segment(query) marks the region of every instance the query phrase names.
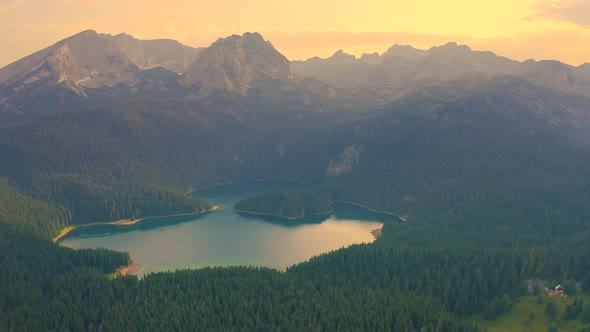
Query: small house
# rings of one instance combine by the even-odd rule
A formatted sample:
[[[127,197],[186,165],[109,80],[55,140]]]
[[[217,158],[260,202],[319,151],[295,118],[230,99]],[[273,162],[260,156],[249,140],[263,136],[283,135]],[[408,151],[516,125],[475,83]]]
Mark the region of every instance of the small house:
[[[562,285],[558,284],[555,288],[555,293],[563,294],[564,293],[564,289]]]

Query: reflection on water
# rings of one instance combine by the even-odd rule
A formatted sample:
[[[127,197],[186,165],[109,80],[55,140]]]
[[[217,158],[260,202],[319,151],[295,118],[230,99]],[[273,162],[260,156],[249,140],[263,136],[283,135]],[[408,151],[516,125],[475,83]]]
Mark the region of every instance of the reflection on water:
[[[147,218],[140,221],[139,223],[123,225],[111,225],[107,224],[103,225],[91,225],[78,227],[69,232],[64,238],[87,238],[111,236],[115,234],[127,233],[134,231],[152,231],[157,227],[160,231],[164,231],[164,226],[168,227],[187,222],[195,221],[205,217],[212,212],[209,212],[201,214],[184,216],[180,216],[164,218]]]
[[[76,248],[96,248],[100,247],[129,252],[132,258],[141,265],[138,269],[139,276],[150,272],[210,266],[250,265],[273,267],[281,270],[317,255],[357,243],[372,242],[373,237],[370,231],[381,227],[384,221],[391,220],[390,216],[370,212],[352,205],[339,203],[334,205],[334,213],[328,217],[315,217],[296,221],[265,217],[245,216],[233,212],[232,207],[235,202],[254,193],[295,186],[281,181],[251,182],[226,185],[198,192],[195,195],[208,198],[221,208],[217,211],[195,216],[147,219],[137,224],[123,226],[101,225],[78,228],[66,236],[60,243],[65,246]]]
[[[276,217],[263,215],[259,215],[246,213],[240,213],[241,217],[246,221],[250,220],[253,221],[262,221],[273,224],[285,227],[297,228],[303,225],[320,224],[329,219],[331,215],[326,215],[308,216],[303,219],[299,219],[295,220]]]

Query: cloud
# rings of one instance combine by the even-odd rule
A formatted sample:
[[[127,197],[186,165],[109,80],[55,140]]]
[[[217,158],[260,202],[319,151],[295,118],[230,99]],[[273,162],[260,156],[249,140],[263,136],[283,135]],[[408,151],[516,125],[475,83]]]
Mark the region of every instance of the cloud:
[[[537,14],[549,18],[581,25],[586,27],[590,27],[590,1],[586,0],[540,0],[536,6]]]

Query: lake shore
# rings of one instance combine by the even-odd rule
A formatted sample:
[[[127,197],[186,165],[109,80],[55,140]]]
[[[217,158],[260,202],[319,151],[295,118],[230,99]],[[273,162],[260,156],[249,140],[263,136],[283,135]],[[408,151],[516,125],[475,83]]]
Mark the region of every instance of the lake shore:
[[[324,213],[312,214],[304,214],[300,216],[294,217],[288,217],[271,214],[270,214],[255,212],[240,210],[233,209],[234,212],[239,214],[252,215],[264,216],[269,217],[273,217],[288,220],[297,220],[302,219],[306,217],[321,216],[325,216],[330,214],[334,211],[332,209],[329,211]]]
[[[371,231],[371,233],[374,237],[375,240],[379,239],[382,235],[383,226],[380,228],[378,228]]]
[[[234,180],[223,182],[219,182],[211,185],[196,189],[192,189],[185,193],[189,194],[193,194],[201,191],[226,185],[234,184],[251,181],[252,182],[282,181],[288,183],[293,183],[301,185],[307,185],[308,183],[282,178],[260,179],[254,179],[238,180]],[[399,215],[391,212],[373,209],[366,206],[360,203],[355,202],[351,201],[341,200],[334,200],[330,203],[342,203],[354,205],[362,208],[368,211],[392,216],[398,219],[403,222],[407,222],[410,218],[406,215]],[[314,214],[306,215],[299,217],[283,217],[275,215],[235,210],[234,208],[234,212],[248,214],[280,218],[288,220],[295,220],[304,218],[307,216],[320,216],[325,214]],[[334,212],[332,208],[332,210],[326,214]]]
[[[294,183],[300,185],[306,185],[309,183],[300,182],[295,180],[291,180],[283,178],[260,179],[254,178],[255,179],[235,180],[227,181],[223,182],[219,182],[214,184],[199,188],[190,190],[185,193],[188,194],[193,194],[205,190],[232,184],[236,184],[246,182],[261,182],[276,181],[280,181],[288,183]]]
[[[69,226],[64,228],[58,233],[59,234],[52,239],[55,244],[60,239],[66,235],[71,231],[77,227],[75,226]]]
[[[339,217],[328,221],[327,225],[320,225],[330,217],[312,217],[299,220],[280,218],[267,215],[268,219],[252,214],[248,221],[233,209],[236,201],[256,190],[261,191],[277,188],[277,183],[261,184],[254,182],[222,187],[214,190],[215,203],[221,207],[217,213],[206,214],[197,222],[190,222],[191,217],[180,217],[179,221],[184,220],[182,227],[163,227],[169,224],[164,218],[145,222],[146,227],[139,225],[119,229],[115,226],[81,228],[72,232],[59,242],[63,245],[74,248],[93,248],[100,247],[129,252],[131,258],[139,262],[139,266],[130,269],[127,275],[137,275],[140,279],[149,273],[176,268],[197,268],[222,265],[227,266],[250,264],[255,261],[257,265],[284,270],[288,267],[310,259],[314,255],[325,253],[355,244],[374,242],[379,228],[383,225],[383,220],[397,221],[396,218],[369,212],[367,209],[345,204],[323,205],[321,209],[314,211],[296,210],[287,216],[294,217],[306,212],[340,213]],[[280,254],[271,249],[279,246],[285,251]],[[142,228],[141,236],[132,231]],[[119,221],[120,225],[130,221]],[[229,243],[232,248],[226,252]],[[258,248],[271,248],[262,251]],[[109,276],[114,276],[114,271]],[[244,208],[237,210],[249,210]]]
[[[134,275],[136,271],[133,270],[137,269],[140,265],[140,264],[134,260],[132,259],[130,263],[128,265],[119,267],[114,273],[110,275],[113,279],[114,278],[121,276]]]
[[[381,214],[388,215],[394,217],[403,222],[407,222],[409,218],[407,215],[400,215],[390,212],[380,210],[376,210],[368,207],[362,204],[356,202],[341,200],[332,200],[331,204],[337,203],[341,203],[348,204],[360,207],[368,211]],[[318,216],[322,216],[327,215],[333,213],[333,209],[325,213],[317,214],[305,214],[301,216],[293,217],[287,217],[271,214],[232,209],[235,212],[241,214],[246,214],[262,216],[273,217],[279,218],[287,220],[295,220],[302,219],[306,217]],[[278,179],[282,181],[282,179]]]
[[[215,211],[219,209],[219,206],[214,206],[210,209],[199,212],[191,213],[186,213],[169,215],[155,216],[144,217],[132,220],[130,219],[122,219],[114,221],[108,222],[97,222],[84,224],[74,225],[69,226],[61,230],[57,236],[53,238],[53,242],[56,243],[61,239],[68,234],[73,230],[79,227],[99,225],[111,225],[126,226],[136,224],[144,220],[150,219],[161,218],[179,217],[184,216],[199,215],[201,214]]]
[[[362,208],[367,210],[368,211],[382,214],[389,215],[395,217],[401,221],[406,223],[409,219],[407,215],[403,215],[401,216],[390,212],[372,209],[362,204],[350,201],[340,200],[335,200],[331,202],[334,203],[342,203],[354,205]]]

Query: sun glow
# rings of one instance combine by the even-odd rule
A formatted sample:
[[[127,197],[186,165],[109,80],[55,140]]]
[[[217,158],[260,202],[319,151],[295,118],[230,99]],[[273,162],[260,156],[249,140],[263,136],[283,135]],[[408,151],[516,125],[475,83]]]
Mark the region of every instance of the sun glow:
[[[453,41],[521,60],[529,58],[553,58],[576,65],[590,60],[582,45],[590,44],[590,4],[584,0],[501,0],[490,2],[463,0],[423,0],[411,1],[369,0],[361,2],[328,0],[320,1],[305,0],[285,2],[269,0],[237,1],[233,0],[203,1],[173,1],[151,0],[142,1],[88,0],[73,1],[67,0],[0,0],[0,67],[82,30],[91,29],[104,33],[115,34],[125,32],[141,39],[171,38],[191,46],[207,46],[218,38],[250,31],[258,31],[290,59],[305,59],[315,55],[328,56],[341,48],[350,53],[357,55],[367,52],[382,52],[395,43],[425,48]]]

